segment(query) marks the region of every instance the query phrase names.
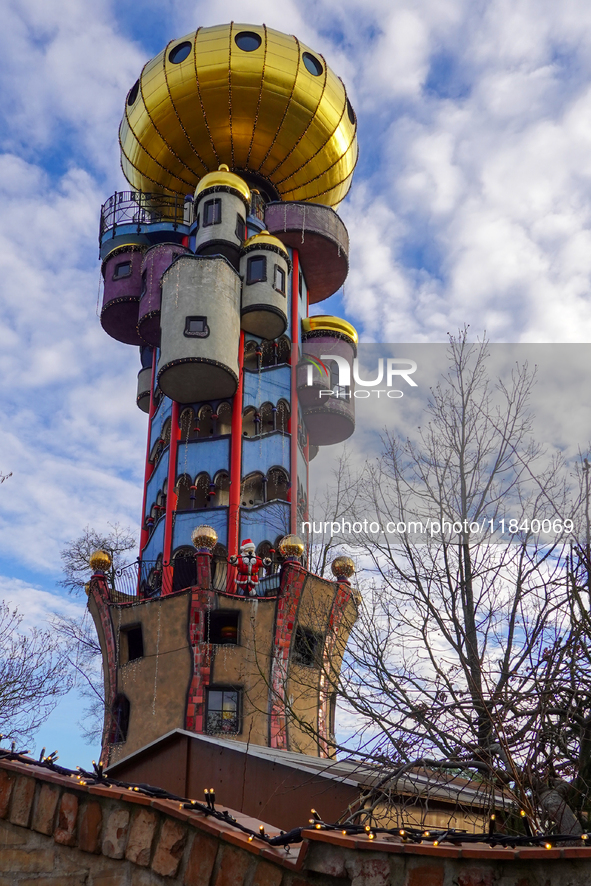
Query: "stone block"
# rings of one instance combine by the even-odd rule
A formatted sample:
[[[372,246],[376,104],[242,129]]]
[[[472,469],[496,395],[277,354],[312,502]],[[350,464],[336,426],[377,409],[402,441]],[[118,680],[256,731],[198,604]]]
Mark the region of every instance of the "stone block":
[[[458,886],[493,886],[494,878],[492,869],[472,867],[463,870],[459,873],[457,881]]]
[[[76,826],[78,807],[78,797],[74,794],[66,792],[62,796],[59,804],[57,824],[54,834],[54,839],[56,843],[67,846],[71,846],[75,845],[76,839]]]
[[[28,836],[24,830],[14,827],[7,823],[0,821],[0,849],[6,846],[17,845],[21,845],[27,842]]]
[[[18,776],[14,785],[9,819],[12,824],[18,825],[24,827],[28,827],[30,821],[35,791],[36,784],[34,779],[27,776]]]
[[[308,856],[306,860],[306,868],[315,872],[335,877],[344,877],[346,874],[345,862],[346,858],[346,852],[341,849],[325,843],[320,843],[316,844],[312,843],[309,849]]]
[[[256,866],[252,879],[253,886],[280,886],[284,870],[283,868],[265,861],[259,861]]]
[[[14,782],[14,776],[4,770],[0,769],[0,819],[6,818],[8,812],[9,804]]]
[[[129,825],[129,812],[124,809],[118,809],[111,812],[107,820],[103,836],[102,845],[102,850],[103,854],[110,858],[121,859],[124,855]]]
[[[444,866],[436,864],[424,864],[414,867],[409,871],[406,886],[443,886],[444,880]]]
[[[32,829],[42,834],[49,835],[53,833],[55,814],[59,798],[59,788],[49,784],[42,784],[37,800],[33,815]]]
[[[187,829],[174,819],[165,819],[160,834],[152,863],[152,869],[158,874],[169,877],[176,876],[187,838]]]
[[[100,804],[95,801],[88,801],[82,808],[80,812],[79,819],[78,848],[83,851],[91,853],[96,853],[100,852],[100,838],[102,822],[102,810]]]
[[[155,813],[148,809],[140,809],[132,821],[125,857],[129,860],[141,866],[148,866],[150,862],[151,850],[158,819]]]
[[[248,853],[223,844],[221,851],[220,863],[214,883],[214,886],[242,886],[251,865],[252,856]]]
[[[54,853],[53,849],[35,849],[28,851],[23,849],[9,848],[4,848],[0,854],[0,871],[14,873],[41,873],[52,872],[54,868]]]
[[[197,831],[191,848],[183,882],[185,886],[209,886],[210,881],[218,849],[218,841],[214,838]]]
[[[351,879],[351,886],[389,886],[390,882],[390,864],[388,858],[368,858],[365,853],[358,852],[352,857],[347,857],[346,868],[347,873]]]

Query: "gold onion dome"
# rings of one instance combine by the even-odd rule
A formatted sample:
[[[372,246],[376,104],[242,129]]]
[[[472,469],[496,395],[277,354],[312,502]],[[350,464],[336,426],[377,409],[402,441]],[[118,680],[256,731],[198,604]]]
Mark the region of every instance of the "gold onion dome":
[[[194,529],[191,535],[192,542],[196,549],[205,549],[212,551],[216,544],[218,539],[218,535],[215,529],[208,525],[200,525]]]
[[[89,566],[95,573],[106,572],[111,568],[112,562],[112,558],[109,553],[103,550],[97,550],[90,555],[89,562]]]
[[[323,57],[293,37],[263,26],[232,24],[201,28],[173,42],[147,64],[128,95],[119,133],[123,173],[134,189],[153,192],[193,193],[198,181],[224,163],[235,172],[251,173],[258,180],[269,183],[282,200],[316,202],[336,207],[348,192],[357,158],[356,119],[342,82],[328,67]]]
[[[337,332],[346,336],[352,340],[356,346],[358,343],[358,335],[356,329],[347,321],[338,317],[327,315],[315,315],[302,320],[302,329],[304,333],[327,331],[328,332]]]
[[[204,176],[200,180],[195,191],[195,199],[204,191],[210,188],[221,187],[219,186],[230,188],[240,193],[249,205],[250,203],[250,190],[247,184],[243,179],[231,172],[226,164],[220,164],[219,169]]]
[[[295,557],[300,558],[304,553],[305,549],[305,545],[302,539],[296,535],[287,535],[281,539],[278,545],[278,549],[281,555],[285,557]]]
[[[246,250],[253,247],[259,247],[272,246],[284,253],[289,262],[290,261],[288,251],[283,242],[276,237],[265,230],[258,234],[252,236],[245,241],[244,248]]]
[[[333,574],[338,580],[349,579],[355,572],[355,565],[352,558],[344,555],[336,557],[332,562],[331,567]]]

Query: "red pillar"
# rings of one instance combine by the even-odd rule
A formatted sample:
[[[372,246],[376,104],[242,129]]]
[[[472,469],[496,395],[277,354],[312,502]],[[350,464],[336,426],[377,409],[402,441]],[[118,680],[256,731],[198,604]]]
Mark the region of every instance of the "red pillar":
[[[177,495],[175,491],[177,455],[179,436],[179,403],[172,401],[171,429],[169,449],[168,472],[163,557],[163,573],[162,596],[172,593],[172,579],[173,575],[172,554],[173,517],[177,504]]]
[[[154,465],[149,461],[150,453],[150,445],[152,421],[155,413],[155,401],[154,396],[156,361],[156,348],[152,348],[152,364],[149,413],[145,465],[145,470],[143,496],[141,521],[140,546],[139,555],[141,559],[142,552],[148,540],[149,532],[145,525],[145,512],[147,500],[147,486],[154,469]]]
[[[244,332],[241,330],[239,346],[238,385],[233,401],[231,435],[230,476],[228,534],[228,553],[232,555],[237,554],[239,550],[240,504],[241,478],[242,430],[243,386],[244,373],[243,369],[244,361]]]
[[[296,382],[296,372],[299,355],[298,335],[299,329],[299,252],[293,248],[292,253],[292,289],[291,294],[292,298],[291,325],[292,354],[291,365],[291,404],[290,473],[291,491],[290,500],[291,504],[290,511],[290,532],[297,534],[297,459],[298,437],[298,404]]]

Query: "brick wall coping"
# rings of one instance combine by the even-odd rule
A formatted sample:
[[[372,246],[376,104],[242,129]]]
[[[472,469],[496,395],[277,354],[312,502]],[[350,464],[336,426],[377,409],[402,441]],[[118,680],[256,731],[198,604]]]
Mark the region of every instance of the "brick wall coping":
[[[310,828],[303,831],[301,848],[292,845],[289,856],[282,847],[271,847],[249,838],[230,824],[213,819],[200,812],[182,808],[178,801],[154,798],[141,793],[131,785],[125,788],[84,783],[84,779],[74,775],[68,776],[48,769],[32,759],[28,763],[0,758],[0,817],[13,819],[14,803],[10,806],[13,787],[21,777],[56,786],[62,790],[60,797],[65,793],[140,807],[147,807],[157,812],[262,858],[291,871],[301,870],[313,844],[329,844],[340,849],[391,855],[419,856],[501,862],[581,859],[591,862],[591,847],[569,846],[548,849],[532,847],[508,848],[492,848],[486,844],[441,845],[406,843],[400,837],[392,836],[371,839],[357,835],[344,835],[337,831],[329,831]],[[257,830],[261,822],[232,810],[227,810],[244,826]],[[29,809],[22,813],[22,821],[14,822],[28,828],[35,799],[34,789],[29,795]],[[267,835],[279,834],[279,829],[263,822]],[[34,814],[32,829],[37,829]]]

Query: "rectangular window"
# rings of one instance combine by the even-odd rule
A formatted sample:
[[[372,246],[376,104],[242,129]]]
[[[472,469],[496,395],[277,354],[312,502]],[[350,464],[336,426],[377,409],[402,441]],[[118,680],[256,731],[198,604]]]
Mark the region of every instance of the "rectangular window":
[[[299,279],[298,283],[299,289],[299,296],[301,299],[303,292],[303,276],[301,271],[299,271]]]
[[[127,261],[116,264],[113,273],[113,279],[115,280],[123,278],[131,275],[132,269],[132,265],[131,261]]]
[[[284,270],[279,266],[275,264],[274,281],[274,286],[275,290],[285,295],[285,284],[286,276]]]
[[[307,667],[319,667],[321,660],[322,639],[321,635],[309,629],[297,626],[294,639],[292,653],[292,659],[293,663]]]
[[[131,626],[121,629],[122,645],[121,653],[123,659],[127,655],[126,662],[136,661],[144,656],[143,640],[142,629],[141,625]]]
[[[237,214],[236,231],[235,230],[236,236],[243,243],[245,239],[246,229],[245,221],[238,212]]]
[[[206,730],[208,734],[236,734],[240,732],[240,713],[241,691],[233,689],[207,689],[207,698]]]
[[[140,297],[144,296],[147,290],[147,269],[146,269],[142,272],[141,283],[141,290]]]
[[[203,225],[208,226],[221,223],[221,198],[214,198],[214,199],[206,201],[204,205],[204,214]]]
[[[266,267],[267,261],[266,257],[256,256],[248,259],[247,266],[247,276],[246,283],[250,284],[258,282],[263,282],[267,280]]]
[[[238,629],[239,613],[232,611],[211,611],[209,618],[209,643],[216,645],[238,645]]]
[[[203,316],[187,316],[185,326],[184,335],[188,337],[197,337],[204,338],[208,336],[210,331],[207,322],[207,317]]]

